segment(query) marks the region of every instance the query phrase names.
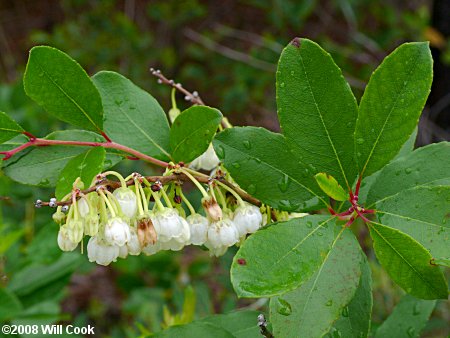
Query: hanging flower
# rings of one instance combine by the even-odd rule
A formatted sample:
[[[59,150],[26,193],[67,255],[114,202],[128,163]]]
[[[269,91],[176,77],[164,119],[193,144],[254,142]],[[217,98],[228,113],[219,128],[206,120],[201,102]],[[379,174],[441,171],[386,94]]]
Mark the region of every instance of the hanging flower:
[[[255,206],[245,202],[235,210],[234,215],[233,221],[239,233],[240,238],[248,233],[254,233],[262,226],[263,218],[259,208]]]
[[[119,246],[115,245],[110,245],[106,243],[98,237],[96,236],[90,238],[87,246],[87,250],[88,258],[90,262],[95,262],[100,265],[107,266],[112,262],[116,261],[119,255]]]

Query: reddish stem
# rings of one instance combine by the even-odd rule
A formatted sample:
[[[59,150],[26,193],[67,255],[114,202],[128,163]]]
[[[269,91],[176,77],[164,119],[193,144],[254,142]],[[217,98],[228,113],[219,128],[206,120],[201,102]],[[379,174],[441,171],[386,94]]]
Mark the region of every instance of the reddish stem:
[[[54,145],[77,146],[102,147],[112,149],[116,149],[122,151],[142,160],[149,162],[162,167],[168,167],[169,164],[167,162],[159,160],[133,149],[117,143],[113,142],[93,142],[73,141],[51,140],[44,139],[40,138],[30,138],[30,141],[20,146],[9,151],[0,152],[0,154],[5,155],[3,160],[7,160],[17,153],[29,147],[34,146],[47,146]]]
[[[358,196],[359,194],[359,193],[361,182],[361,180],[362,182],[361,177],[359,177],[357,182],[355,190],[355,194],[353,195]]]
[[[101,134],[107,142],[112,142],[112,140],[107,136],[105,132],[102,131]]]

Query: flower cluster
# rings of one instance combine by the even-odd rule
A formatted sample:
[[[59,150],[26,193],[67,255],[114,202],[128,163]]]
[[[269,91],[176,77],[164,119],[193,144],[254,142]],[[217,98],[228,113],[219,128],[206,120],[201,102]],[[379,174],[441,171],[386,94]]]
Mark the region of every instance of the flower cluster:
[[[212,255],[219,256],[224,254],[228,248],[243,241],[247,234],[254,233],[264,224],[260,208],[243,201],[235,191],[218,180],[211,180],[208,191],[189,172],[187,168],[183,173],[189,177],[203,194],[202,205],[205,216],[196,211],[183,193],[178,182],[163,186],[160,182],[152,183],[136,172],[124,179],[119,173],[111,171],[98,175],[91,186],[96,189],[85,195],[74,185],[74,190],[63,199],[64,205],[60,205],[52,218],[61,225],[58,235],[58,244],[62,251],[74,251],[85,235],[90,236],[87,246],[88,259],[101,265],[107,265],[119,258],[142,254],[151,255],[163,250],[177,251],[188,245],[204,245]],[[109,175],[113,175],[119,179],[121,186],[113,191],[101,183]],[[186,217],[186,212],[180,203],[184,202],[191,215]]]

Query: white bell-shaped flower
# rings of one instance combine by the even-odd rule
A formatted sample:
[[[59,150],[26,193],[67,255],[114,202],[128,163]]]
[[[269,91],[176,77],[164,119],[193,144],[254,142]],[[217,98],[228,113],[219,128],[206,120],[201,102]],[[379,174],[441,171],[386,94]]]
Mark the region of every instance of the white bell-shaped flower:
[[[79,243],[81,241],[83,237],[84,227],[83,222],[79,220],[70,219],[66,224],[67,233],[70,240],[75,243]]]
[[[119,246],[115,245],[110,245],[106,243],[102,240],[95,236],[90,238],[87,246],[87,250],[88,258],[90,262],[96,262],[97,264],[107,266],[112,262],[116,261],[119,255]]]
[[[190,234],[189,225],[186,220],[179,216],[177,209],[167,208],[163,209],[165,210],[155,212],[153,217],[153,221],[156,232],[158,236],[158,242],[164,243],[169,241],[174,238],[177,242],[187,244],[190,238]]]
[[[201,155],[192,161],[189,167],[195,169],[195,170],[202,169],[209,171],[213,169],[219,165],[220,161],[216,154],[212,145],[213,144],[210,144],[206,151]]]
[[[225,254],[228,249],[228,246],[224,246],[214,247],[216,248],[208,246],[208,245],[207,241],[205,245],[209,250],[210,257],[211,256],[219,257]]]
[[[160,245],[160,249],[163,250],[179,251],[180,250],[187,244],[183,242],[180,242],[176,239],[172,239],[166,242],[161,242]]]
[[[253,233],[257,231],[262,225],[263,217],[258,207],[244,202],[244,204],[235,209],[233,221],[239,233],[240,238],[248,233]]]
[[[199,214],[192,214],[186,218],[190,228],[190,239],[189,243],[196,245],[202,245],[206,242],[209,224],[209,222],[207,218]]]
[[[70,240],[67,229],[65,226],[61,226],[59,231],[58,234],[57,240],[59,248],[63,251],[73,251],[78,246],[78,242],[75,243]]]
[[[129,188],[125,187],[121,187],[121,188],[116,189],[113,194],[116,198],[119,204],[124,215],[130,219],[134,218],[136,216],[137,208],[137,198],[135,193]]]
[[[119,247],[125,245],[130,239],[130,228],[128,224],[124,220],[119,217],[115,217],[108,220],[105,226],[105,238],[108,243],[112,245],[118,245]]]
[[[233,245],[239,241],[239,234],[234,223],[231,219],[225,218],[227,219],[220,220],[211,224],[208,230],[208,234],[207,247],[213,248],[228,247]]]
[[[130,239],[127,243],[126,246],[128,250],[128,254],[131,255],[139,255],[141,252],[141,247],[137,231],[134,227],[130,227]]]

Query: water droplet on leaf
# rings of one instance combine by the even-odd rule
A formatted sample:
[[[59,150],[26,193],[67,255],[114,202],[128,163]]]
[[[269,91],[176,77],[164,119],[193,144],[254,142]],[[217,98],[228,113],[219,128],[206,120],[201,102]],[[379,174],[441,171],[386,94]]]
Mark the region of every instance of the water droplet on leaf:
[[[357,144],[363,144],[364,143],[364,139],[363,138],[359,138],[356,140]]]
[[[252,195],[256,192],[256,186],[252,184],[251,184],[246,188],[248,189],[246,189],[249,194]]]
[[[413,170],[410,168],[406,168],[405,171],[406,174],[410,174]]]
[[[225,151],[223,147],[224,146],[219,146],[215,148],[216,153],[218,157],[223,158],[225,157]]]
[[[277,312],[282,315],[287,316],[288,316],[292,313],[292,309],[290,303],[289,303],[285,300],[281,298],[277,298],[278,307]]]
[[[249,141],[248,140],[244,140],[246,141],[243,141],[243,144],[245,148],[250,149],[251,149],[251,145]]]
[[[288,176],[286,175],[284,175],[281,179],[278,184],[278,186],[281,192],[286,192],[288,188],[290,181]]]
[[[281,88],[284,88],[285,87],[285,83],[283,81],[280,85]]]
[[[348,317],[349,315],[348,307],[344,307],[342,311],[342,316],[344,317]]]
[[[238,169],[242,166],[237,162],[233,162],[235,163],[232,163],[232,166],[237,169]]]
[[[406,332],[409,338],[410,337],[415,337],[415,328],[413,327],[409,327]]]
[[[333,302],[333,300],[328,300],[325,305],[325,306],[330,307],[328,306],[332,306]]]

